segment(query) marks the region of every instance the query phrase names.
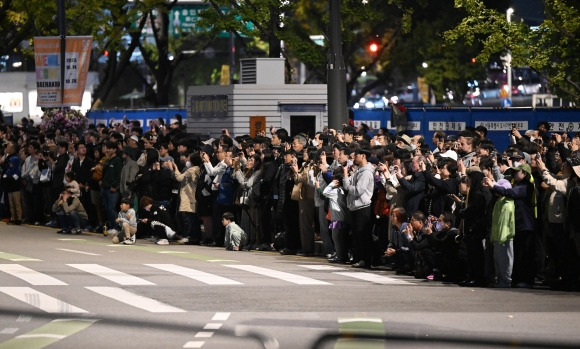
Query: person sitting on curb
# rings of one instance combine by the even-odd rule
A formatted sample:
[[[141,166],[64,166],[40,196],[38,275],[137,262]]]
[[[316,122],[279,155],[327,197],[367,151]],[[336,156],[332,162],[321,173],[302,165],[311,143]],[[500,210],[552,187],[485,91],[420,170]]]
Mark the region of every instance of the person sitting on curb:
[[[127,198],[122,198],[120,205],[120,212],[118,213],[118,217],[115,221],[120,229],[117,234],[113,237],[112,242],[116,244],[120,242],[124,244],[130,245],[135,243],[136,239],[137,224],[136,215],[134,210],[131,206],[131,199]],[[108,232],[111,234],[113,229]]]
[[[226,250],[234,251],[238,251],[247,243],[248,239],[247,235],[242,228],[238,226],[235,222],[235,217],[233,213],[229,212],[225,212],[222,216],[222,223],[225,228],[225,239],[224,243]]]

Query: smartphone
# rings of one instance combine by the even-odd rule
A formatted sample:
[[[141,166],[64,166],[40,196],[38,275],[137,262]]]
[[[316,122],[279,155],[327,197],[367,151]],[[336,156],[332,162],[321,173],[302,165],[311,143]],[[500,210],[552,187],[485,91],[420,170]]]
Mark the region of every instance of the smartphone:
[[[541,159],[541,154],[539,153],[536,154],[536,159],[539,160]]]
[[[512,129],[515,129],[516,127],[516,123],[512,123],[511,125]]]

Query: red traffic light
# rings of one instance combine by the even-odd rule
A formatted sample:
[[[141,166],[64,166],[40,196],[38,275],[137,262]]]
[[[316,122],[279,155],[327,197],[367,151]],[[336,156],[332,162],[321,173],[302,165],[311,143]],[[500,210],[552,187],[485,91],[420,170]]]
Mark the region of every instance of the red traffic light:
[[[379,48],[379,45],[377,43],[373,42],[368,45],[368,49],[371,53],[375,53],[378,52]]]

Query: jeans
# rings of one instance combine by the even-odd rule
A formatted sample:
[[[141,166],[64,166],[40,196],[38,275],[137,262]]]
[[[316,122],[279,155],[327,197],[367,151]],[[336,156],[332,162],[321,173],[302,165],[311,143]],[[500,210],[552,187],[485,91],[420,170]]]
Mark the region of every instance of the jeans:
[[[191,241],[195,241],[200,242],[202,238],[201,231],[200,222],[196,213],[191,212],[187,212],[181,211],[183,212],[179,212],[181,216],[181,221],[182,219],[184,229],[183,234],[186,237]]]
[[[79,215],[77,211],[73,210],[67,214],[62,211],[57,212],[57,217],[61,228],[66,231],[70,231],[73,229],[77,230],[81,228],[82,219]]]
[[[118,215],[117,213],[119,208],[120,195],[119,191],[112,191],[109,189],[102,189],[101,192],[107,223],[108,227],[115,227],[115,221]]]

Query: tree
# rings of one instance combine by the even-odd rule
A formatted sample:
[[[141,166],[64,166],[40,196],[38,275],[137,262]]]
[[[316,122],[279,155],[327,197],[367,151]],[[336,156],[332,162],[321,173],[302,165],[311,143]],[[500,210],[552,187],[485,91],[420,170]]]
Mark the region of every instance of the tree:
[[[551,88],[561,97],[569,99],[576,103],[580,102],[580,58],[577,53],[580,52],[580,11],[577,6],[577,2],[573,0],[542,0],[544,11],[546,18],[538,28],[530,28],[524,23],[516,20],[508,22],[505,13],[489,8],[480,0],[455,0],[455,6],[464,9],[467,15],[456,27],[445,33],[445,39],[452,44],[461,38],[468,43],[480,42],[483,46],[477,57],[479,61],[486,62],[495,54],[504,53],[507,49],[511,50],[512,60],[512,66],[528,66],[536,71],[548,81]]]

